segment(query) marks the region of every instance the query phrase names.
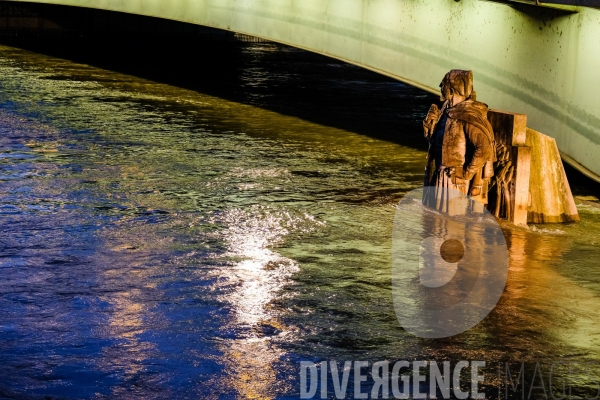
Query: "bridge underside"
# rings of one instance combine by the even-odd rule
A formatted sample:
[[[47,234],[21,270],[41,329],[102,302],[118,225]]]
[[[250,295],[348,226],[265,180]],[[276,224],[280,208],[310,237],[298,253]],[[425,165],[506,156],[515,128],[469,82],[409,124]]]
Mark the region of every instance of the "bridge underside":
[[[439,81],[449,69],[473,69],[478,99],[493,108],[528,114],[529,127],[554,137],[565,160],[589,176],[600,181],[600,103],[597,98],[600,83],[600,10],[586,7],[556,8],[473,0],[197,0],[52,0],[41,1],[15,0],[26,2],[67,5],[116,11],[174,20],[247,34],[290,45],[346,61],[389,76],[437,94]]]

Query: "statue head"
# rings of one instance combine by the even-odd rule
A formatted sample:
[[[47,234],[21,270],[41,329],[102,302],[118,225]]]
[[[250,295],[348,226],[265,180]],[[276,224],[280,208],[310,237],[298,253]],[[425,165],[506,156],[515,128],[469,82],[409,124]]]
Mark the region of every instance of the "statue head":
[[[469,98],[474,99],[475,92],[473,90],[473,75],[472,71],[462,70],[452,70],[447,73],[440,84],[441,92],[440,101],[450,101],[452,104],[455,97],[461,97],[461,101]]]

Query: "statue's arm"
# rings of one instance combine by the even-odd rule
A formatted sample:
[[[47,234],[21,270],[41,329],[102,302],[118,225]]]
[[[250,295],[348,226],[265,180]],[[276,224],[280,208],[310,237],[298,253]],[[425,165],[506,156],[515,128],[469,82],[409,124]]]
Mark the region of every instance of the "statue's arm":
[[[440,110],[436,104],[432,104],[426,117],[423,122],[424,136],[430,143],[433,139],[433,133],[434,131],[440,116]]]
[[[463,177],[468,180],[472,179],[477,172],[482,169],[484,165],[490,157],[492,153],[492,149],[489,140],[484,132],[480,129],[469,123],[464,123],[464,128],[467,139],[474,147],[474,153],[468,165],[465,167]]]

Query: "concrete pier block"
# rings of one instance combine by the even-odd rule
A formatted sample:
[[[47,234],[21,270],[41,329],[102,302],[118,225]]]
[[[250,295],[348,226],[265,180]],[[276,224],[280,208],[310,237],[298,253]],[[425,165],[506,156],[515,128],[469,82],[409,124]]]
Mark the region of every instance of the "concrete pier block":
[[[494,130],[498,159],[495,166],[497,176],[504,165],[509,172],[504,177],[504,183],[501,189],[498,184],[490,194],[489,209],[498,219],[505,219],[517,225],[525,225],[529,223],[553,223],[578,221],[579,217],[563,166],[560,154],[556,142],[553,138],[527,127],[527,115],[491,109],[488,113],[488,118]]]
[[[579,216],[564,169],[555,139],[527,127],[526,144],[531,150],[531,167],[529,189],[530,200],[527,209],[527,223],[553,223],[579,221]]]

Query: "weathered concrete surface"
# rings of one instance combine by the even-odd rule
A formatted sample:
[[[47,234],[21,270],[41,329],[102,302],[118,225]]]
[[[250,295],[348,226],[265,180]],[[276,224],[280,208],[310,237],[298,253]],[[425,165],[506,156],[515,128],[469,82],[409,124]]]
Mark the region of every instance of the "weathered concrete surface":
[[[550,223],[579,221],[579,215],[573,198],[556,143],[553,138],[531,129],[527,129],[526,145],[531,149],[531,172],[529,184],[529,202],[527,210],[527,219],[529,223]]]
[[[284,43],[347,61],[436,93],[439,82],[449,69],[473,69],[478,98],[492,107],[528,114],[529,126],[555,138],[561,152],[596,179],[600,180],[600,102],[598,98],[600,81],[600,10],[586,7],[571,7],[575,12],[525,5],[508,6],[500,3],[478,0],[324,0],[47,0],[43,1],[15,0],[96,8],[159,17],[235,31]]]

